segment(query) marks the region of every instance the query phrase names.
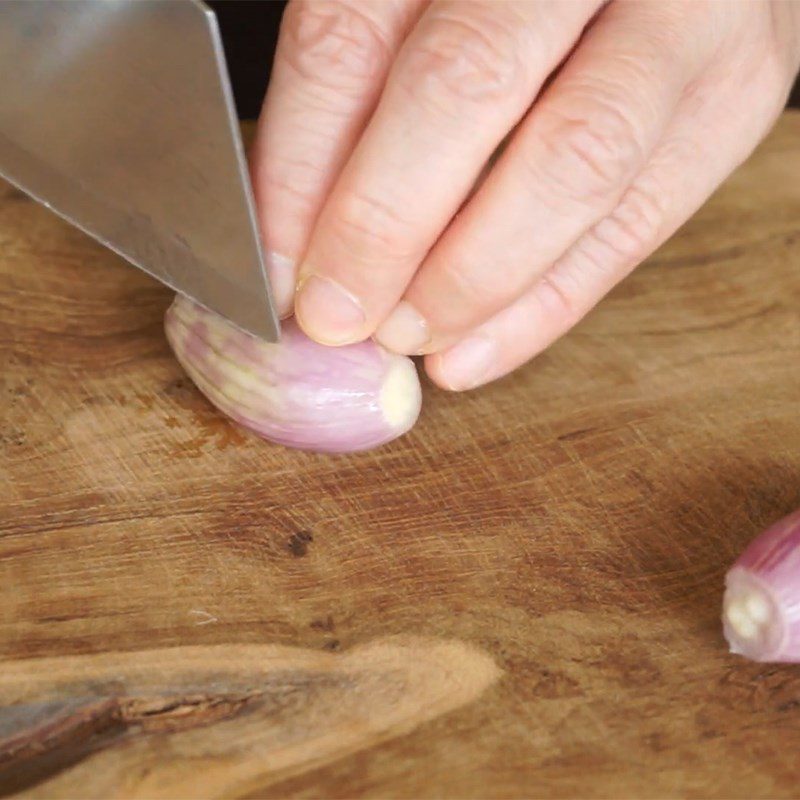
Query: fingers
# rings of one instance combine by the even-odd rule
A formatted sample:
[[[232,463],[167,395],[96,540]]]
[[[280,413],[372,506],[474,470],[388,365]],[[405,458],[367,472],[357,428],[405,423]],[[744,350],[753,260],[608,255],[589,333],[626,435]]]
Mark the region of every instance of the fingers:
[[[453,342],[519,297],[590,227],[611,212],[659,142],[686,86],[710,57],[704,40],[690,31],[698,14],[692,8],[645,1],[612,4],[603,10],[547,91],[516,131],[505,152],[480,189],[436,245],[410,285],[403,301],[377,331],[377,338],[390,349],[404,353],[433,352]]]
[[[613,212],[584,234],[533,288],[453,347],[426,357],[426,369],[432,380],[444,388],[461,390],[475,387],[505,375],[541,352],[566,332],[641,261],[685,222],[767,131],[785,101],[785,91],[765,74],[755,78],[747,114],[742,114],[741,81],[754,81],[753,73],[726,74],[727,86],[717,82],[712,74],[681,101],[676,118],[647,166],[635,179]]]
[[[422,0],[383,0],[377,3],[366,0],[296,0],[290,3],[284,16],[271,79],[251,155],[251,169],[271,283],[281,316],[291,313],[295,285],[297,261],[301,257],[322,204],[376,104],[395,53],[423,5]]]
[[[425,12],[398,54],[376,112],[321,212],[304,259],[295,309],[299,322],[310,336],[326,344],[342,344],[367,337],[396,303],[422,259],[461,204],[479,172],[497,145],[525,112],[544,80],[573,44],[600,0],[543,0],[539,2],[475,0],[471,2],[435,2]]]

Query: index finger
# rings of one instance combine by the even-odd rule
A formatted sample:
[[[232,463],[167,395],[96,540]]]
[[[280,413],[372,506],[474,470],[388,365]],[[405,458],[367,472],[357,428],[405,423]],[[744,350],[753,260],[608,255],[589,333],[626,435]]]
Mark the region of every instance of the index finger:
[[[297,264],[309,240],[315,220],[340,171],[374,109],[395,54],[422,6],[422,0],[400,0],[376,3],[369,0],[291,0],[284,15],[269,86],[251,154],[251,170],[272,287],[281,316],[291,313]]]

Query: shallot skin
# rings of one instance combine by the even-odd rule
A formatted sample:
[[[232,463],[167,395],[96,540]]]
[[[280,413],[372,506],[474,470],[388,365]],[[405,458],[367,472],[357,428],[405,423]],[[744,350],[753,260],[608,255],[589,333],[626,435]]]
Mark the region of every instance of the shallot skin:
[[[726,575],[726,588],[723,604],[723,623],[724,633],[732,652],[763,662],[800,662],[800,509],[769,527],[750,544]]]
[[[391,353],[372,340],[341,347],[325,347],[306,337],[293,319],[282,322],[280,343],[274,344],[257,338],[182,295],[177,295],[165,316],[165,334],[179,362],[201,392],[223,413],[265,439],[293,448],[332,453],[356,451],[377,447],[402,435],[414,425],[421,407],[421,389],[415,366],[409,358]]]

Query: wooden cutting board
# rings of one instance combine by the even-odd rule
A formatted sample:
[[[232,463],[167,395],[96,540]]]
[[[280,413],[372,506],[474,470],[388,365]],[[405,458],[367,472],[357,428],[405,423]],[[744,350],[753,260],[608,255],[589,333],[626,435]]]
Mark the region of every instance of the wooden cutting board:
[[[412,434],[376,452],[344,457],[304,454],[269,445],[229,425],[187,381],[166,346],[161,321],[171,293],[6,185],[0,186],[0,650],[0,792],[39,797],[406,797],[410,798],[581,797],[797,797],[800,776],[800,667],[754,665],[727,654],[718,615],[725,571],[747,540],[800,502],[800,115],[786,114],[768,141],[691,222],[569,336],[517,374],[481,391],[455,397],[426,385],[423,414]]]

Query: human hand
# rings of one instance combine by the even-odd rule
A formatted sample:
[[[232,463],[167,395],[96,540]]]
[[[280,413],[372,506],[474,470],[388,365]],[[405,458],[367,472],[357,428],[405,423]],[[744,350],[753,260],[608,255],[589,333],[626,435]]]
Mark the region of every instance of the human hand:
[[[373,336],[397,353],[426,354],[425,369],[437,384],[456,391],[481,385],[517,368],[566,332],[627,274],[687,220],[768,131],[783,106],[800,62],[800,1],[583,0],[344,0],[333,2],[292,0],[286,11],[271,81],[252,154],[253,179],[277,302],[284,316],[293,310],[309,337],[334,346]],[[506,148],[487,171],[486,164],[504,139]]]

